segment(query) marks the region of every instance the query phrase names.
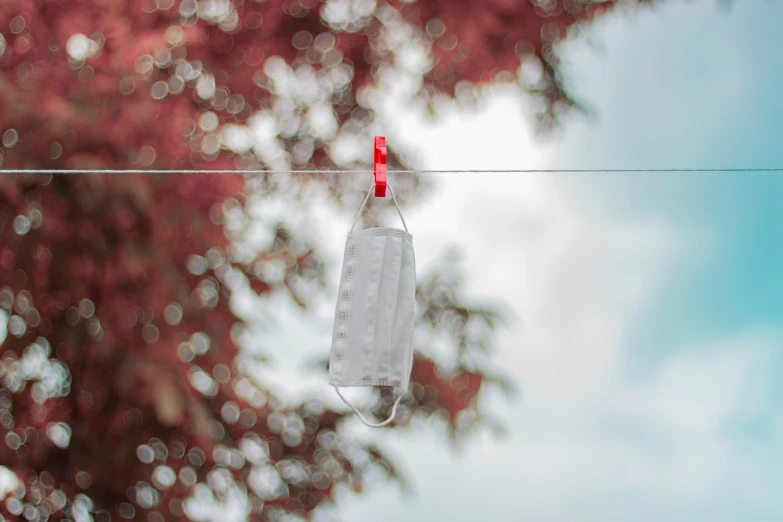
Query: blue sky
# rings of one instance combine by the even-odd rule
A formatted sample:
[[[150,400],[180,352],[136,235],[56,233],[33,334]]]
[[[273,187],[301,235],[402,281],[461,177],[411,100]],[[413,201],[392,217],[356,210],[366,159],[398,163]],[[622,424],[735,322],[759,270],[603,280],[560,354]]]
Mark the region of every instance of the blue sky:
[[[579,125],[566,131],[565,150],[575,141],[604,150],[608,131],[615,149],[601,159],[601,166],[624,167],[776,167],[783,164],[783,149],[780,145],[779,121],[783,111],[783,55],[775,51],[783,46],[783,37],[774,22],[783,12],[780,2],[741,2],[729,11],[718,9],[708,0],[690,4],[676,4],[640,14],[632,24],[617,16],[598,27],[599,40],[606,50],[597,54],[576,43],[570,57],[588,99],[599,106],[599,125]],[[778,173],[602,175],[599,184],[594,177],[585,181],[601,194],[622,195],[611,204],[619,214],[666,214],[683,226],[697,227],[703,234],[721,236],[721,252],[680,268],[675,285],[682,291],[667,292],[641,329],[639,346],[648,351],[643,339],[661,340],[661,329],[674,338],[697,337],[712,329],[725,332],[749,322],[783,323],[783,277],[774,277],[783,251],[783,216],[779,202],[783,179]],[[620,82],[621,88],[607,87],[608,82]]]

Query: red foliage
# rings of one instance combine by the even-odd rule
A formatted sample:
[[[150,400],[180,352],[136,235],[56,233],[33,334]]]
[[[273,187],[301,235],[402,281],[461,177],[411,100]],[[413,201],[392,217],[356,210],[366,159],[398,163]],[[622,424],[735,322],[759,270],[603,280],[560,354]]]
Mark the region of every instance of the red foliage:
[[[98,521],[110,516],[151,521],[184,518],[183,502],[205,481],[220,499],[231,479],[247,486],[252,520],[275,519],[278,509],[305,514],[333,499],[335,484],[345,483],[360,492],[369,467],[397,478],[396,470],[379,449],[344,438],[338,427],[347,416],[315,400],[288,407],[253,379],[252,367],[237,360],[243,327],[227,304],[233,288],[246,282],[257,293],[287,290],[302,307],[308,304],[298,285],[320,282],[322,269],[318,254],[308,242],[279,227],[272,243],[250,260],[233,256],[222,223],[226,200],[243,203],[243,179],[235,176],[1,176],[0,181],[0,307],[9,317],[9,335],[0,347],[0,463],[13,469],[25,484],[1,509],[15,517],[21,509],[37,509],[41,519],[57,520],[90,510]],[[357,104],[358,90],[371,84],[379,67],[392,64],[395,52],[384,32],[407,22],[435,62],[424,74],[422,94],[455,93],[463,86],[499,79],[518,68],[520,55],[531,52],[546,65],[541,89],[549,103],[569,101],[556,77],[552,43],[570,27],[610,5],[569,0],[533,3],[504,0],[458,3],[435,0],[384,5],[370,13],[353,3],[345,20],[335,19],[319,1],[69,0],[7,0],[0,3],[0,161],[2,168],[67,169],[208,167],[214,169],[264,165],[263,155],[233,149],[221,133],[224,124],[247,125],[254,114],[267,109],[279,121],[278,144],[297,166],[329,165],[325,146],[333,137],[306,124],[306,113],[316,102],[330,106],[341,133],[367,133],[373,119],[371,108]],[[420,290],[424,311],[418,327],[449,332],[460,363],[447,375],[435,360],[417,354],[410,397],[403,405],[398,422],[442,411],[453,432],[468,432],[479,418],[477,397],[488,376],[465,362],[465,354],[491,344],[496,313],[459,304],[455,283],[435,275]],[[276,55],[310,82],[294,87],[279,86],[263,70]],[[260,267],[271,261],[285,267],[283,278],[265,278]],[[333,177],[327,184],[338,200],[352,187]],[[391,403],[383,392],[375,413],[384,417]],[[472,320],[485,324],[479,339],[467,330]],[[324,179],[299,177],[298,183],[327,183]],[[312,97],[293,91],[316,86]]]

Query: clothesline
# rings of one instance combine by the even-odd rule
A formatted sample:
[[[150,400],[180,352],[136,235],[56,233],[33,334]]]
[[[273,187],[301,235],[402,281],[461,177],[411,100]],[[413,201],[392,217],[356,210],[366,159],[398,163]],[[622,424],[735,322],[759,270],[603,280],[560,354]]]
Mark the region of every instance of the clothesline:
[[[132,174],[171,175],[226,174],[241,174],[245,175],[260,174],[373,174],[374,170],[256,170],[252,169],[240,170],[194,169],[83,169],[0,169],[0,175],[25,174],[56,174],[60,175],[93,174],[125,175]],[[634,168],[630,169],[458,169],[424,170],[415,169],[405,170],[386,170],[390,174],[429,174],[452,173],[503,173],[507,174],[540,173],[688,173],[709,172],[713,173],[726,172],[783,172],[783,168]]]

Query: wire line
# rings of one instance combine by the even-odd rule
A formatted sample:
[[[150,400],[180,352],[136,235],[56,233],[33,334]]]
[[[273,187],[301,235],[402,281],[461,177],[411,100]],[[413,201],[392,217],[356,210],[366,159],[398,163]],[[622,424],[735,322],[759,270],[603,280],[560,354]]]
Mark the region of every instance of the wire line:
[[[27,174],[56,174],[61,175],[94,174],[126,175],[135,174],[168,175],[232,174],[252,175],[257,174],[372,174],[374,170],[253,170],[179,169],[117,169],[0,169],[0,175]],[[428,174],[451,173],[597,173],[666,173],[729,172],[782,172],[783,168],[633,168],[629,169],[452,169],[430,170],[417,169],[403,170],[386,170],[390,174]]]

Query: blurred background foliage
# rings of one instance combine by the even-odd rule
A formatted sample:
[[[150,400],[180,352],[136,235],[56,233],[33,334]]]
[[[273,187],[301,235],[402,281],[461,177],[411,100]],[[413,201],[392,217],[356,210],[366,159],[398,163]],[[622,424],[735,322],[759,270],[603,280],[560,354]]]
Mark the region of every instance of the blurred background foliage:
[[[251,290],[258,295],[284,291],[302,309],[325,290],[324,261],[313,232],[257,219],[253,208],[284,200],[290,213],[307,213],[310,191],[327,193],[334,207],[357,207],[369,178],[296,172],[245,177],[236,175],[0,175],[0,314],[6,330],[0,349],[0,462],[18,477],[0,510],[10,520],[223,520],[218,509],[238,506],[251,521],[318,518],[318,507],[334,502],[336,486],[361,492],[371,475],[405,480],[382,449],[355,439],[340,429],[350,415],[317,399],[285,405],[253,372],[265,360],[245,352],[249,326],[232,310],[231,297]],[[539,128],[548,129],[577,104],[560,73],[554,44],[616,3],[577,0],[376,2],[371,0],[49,0],[1,0],[0,13],[0,169],[251,169],[300,170],[369,168],[373,135],[386,133],[382,107],[388,96],[434,111],[442,99],[469,106],[481,98],[483,85],[513,83],[534,101]],[[497,307],[477,306],[465,300],[458,266],[444,257],[444,264],[421,276],[418,291],[417,351],[411,386],[390,429],[401,429],[420,416],[446,425],[453,443],[463,443],[479,427],[503,428],[481,409],[481,390],[490,384],[513,390],[491,363],[494,334],[503,317]],[[403,204],[415,204],[430,188],[424,178],[402,174],[394,185]],[[390,146],[389,167],[412,167],[412,153]],[[372,412],[380,419],[389,413],[391,394],[379,389]],[[452,356],[447,362],[428,351],[433,343],[446,343]],[[380,209],[371,203],[364,224],[378,224]]]

